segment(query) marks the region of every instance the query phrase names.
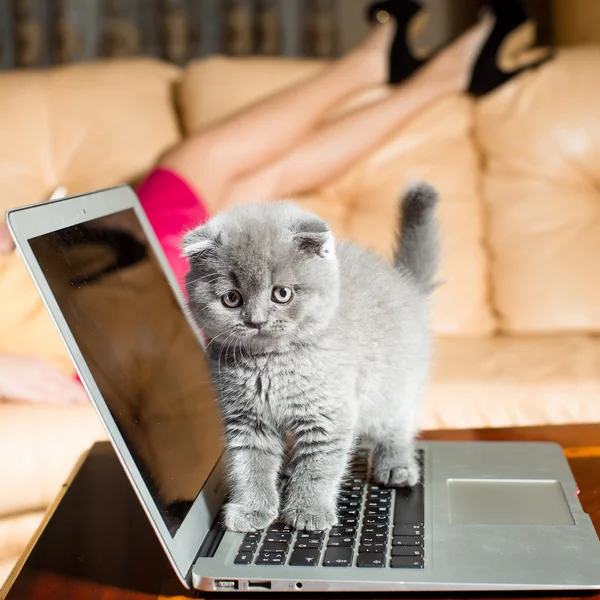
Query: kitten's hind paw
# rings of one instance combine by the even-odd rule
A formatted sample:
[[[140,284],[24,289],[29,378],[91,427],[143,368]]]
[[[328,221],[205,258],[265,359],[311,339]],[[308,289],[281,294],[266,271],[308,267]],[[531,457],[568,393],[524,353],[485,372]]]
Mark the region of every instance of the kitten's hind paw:
[[[321,509],[308,507],[306,508],[289,508],[284,510],[281,516],[282,520],[289,525],[299,530],[314,531],[321,531],[326,530],[338,523],[336,512],[326,509]]]
[[[395,466],[384,459],[375,463],[373,471],[373,478],[376,483],[389,487],[412,487],[418,483],[420,476],[420,472],[419,467],[415,461],[407,466]]]
[[[239,504],[229,503],[224,506],[224,525],[229,530],[239,532],[250,532],[262,529],[266,529],[277,517],[277,511],[273,509],[265,510],[250,510]]]

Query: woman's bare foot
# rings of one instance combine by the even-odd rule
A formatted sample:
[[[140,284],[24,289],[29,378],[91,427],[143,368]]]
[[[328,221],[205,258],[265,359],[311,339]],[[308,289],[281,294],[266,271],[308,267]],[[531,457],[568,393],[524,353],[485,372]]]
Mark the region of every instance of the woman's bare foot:
[[[494,26],[494,17],[488,14],[455,41],[428,62],[415,74],[415,78],[424,83],[433,83],[440,84],[449,92],[457,92],[466,90],[469,84],[473,67],[479,53]]]
[[[36,357],[0,353],[0,397],[7,400],[26,403],[40,403],[54,405],[64,405],[85,404],[89,401],[85,389],[74,378],[63,373],[53,365],[43,359]]]
[[[372,85],[384,84],[388,81],[389,71],[390,50],[392,45],[397,27],[395,19],[391,19],[387,22],[374,25],[372,30],[358,46],[336,63],[338,67],[344,69],[350,67],[357,69],[357,80],[367,86]]]
[[[0,224],[0,254],[11,253],[15,248],[14,243],[8,230],[7,226],[4,224]]]

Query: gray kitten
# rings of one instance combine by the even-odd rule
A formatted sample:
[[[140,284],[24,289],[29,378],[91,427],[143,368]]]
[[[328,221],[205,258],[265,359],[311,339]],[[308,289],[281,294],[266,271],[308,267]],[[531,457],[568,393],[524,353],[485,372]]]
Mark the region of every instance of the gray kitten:
[[[225,509],[225,526],[237,532],[266,528],[279,514],[283,521],[301,530],[323,530],[337,523],[336,498],[355,443],[363,435],[373,444],[374,481],[389,486],[413,486],[420,478],[413,445],[417,429],[419,397],[427,376],[430,357],[427,298],[432,288],[438,257],[435,189],[421,183],[408,191],[402,202],[401,237],[393,268],[372,253],[348,242],[335,242],[327,222],[289,202],[242,206],[216,217],[184,236],[183,251],[190,261],[187,286],[191,314],[209,339],[208,352],[223,419],[229,468],[230,500]],[[278,478],[283,466],[288,440],[292,440],[289,481],[279,499]]]

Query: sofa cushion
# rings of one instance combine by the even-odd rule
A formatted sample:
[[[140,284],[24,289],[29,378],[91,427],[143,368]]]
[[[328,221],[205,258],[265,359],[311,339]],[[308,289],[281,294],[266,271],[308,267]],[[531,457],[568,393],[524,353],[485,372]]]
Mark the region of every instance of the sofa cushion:
[[[152,167],[159,155],[179,139],[178,125],[172,101],[172,88],[180,73],[175,67],[149,59],[109,61],[45,70],[31,70],[0,73],[0,162],[1,214],[9,208],[46,200],[59,185],[65,186],[71,195],[138,179]]]
[[[0,72],[0,222],[4,221],[4,213],[7,209],[46,200],[58,186],[65,186],[71,195],[136,180],[152,167],[159,155],[179,139],[178,124],[172,100],[172,89],[180,70],[165,63],[144,59],[80,65],[41,71]],[[0,255],[0,351],[37,355],[49,359],[61,368],[72,371],[71,363],[24,265],[18,255]]]
[[[5,559],[0,559],[0,588],[4,584],[17,562],[20,556],[16,555]]]
[[[177,98],[184,130],[188,134],[230,115],[247,106],[315,74],[327,63],[320,60],[257,58],[229,58],[221,56],[216,56],[211,58],[194,61],[188,64],[178,89]]]
[[[14,252],[9,255],[0,255],[0,353],[27,355],[33,355],[47,360],[66,374],[74,373],[72,362],[23,261],[18,253]]]
[[[0,480],[4,489],[10,492],[0,494],[0,518],[16,513],[43,509],[54,499],[80,456],[97,440],[106,438],[106,434],[92,405],[66,407],[20,404],[0,401],[0,456],[12,458],[0,460]]]
[[[434,302],[434,329],[438,334],[457,335],[486,335],[494,329],[494,321],[488,303],[487,262],[483,241],[482,207],[479,196],[479,158],[471,138],[473,104],[465,97],[456,96],[444,99],[428,107],[397,131],[390,132],[390,138],[375,152],[331,183],[313,193],[296,197],[297,201],[329,221],[338,237],[352,239],[390,258],[394,246],[399,197],[406,184],[417,179],[427,179],[439,189],[442,199],[440,210],[443,250],[443,263],[441,278],[446,284],[437,292]],[[179,93],[184,129],[188,131],[199,129],[226,117],[268,94],[273,93],[313,75],[325,63],[276,59],[230,59],[219,57],[194,62],[186,70]],[[332,111],[338,117],[346,109],[377,100],[389,92],[383,87],[354,97]]]
[[[4,560],[21,555],[25,549],[28,543],[40,525],[45,514],[45,511],[33,511],[0,518],[0,563]],[[0,586],[1,584],[1,575],[0,577]]]
[[[486,339],[450,338],[438,340],[433,372],[423,411],[422,426],[427,429],[503,427],[600,421],[600,338],[575,334],[551,336],[497,336]]]
[[[518,77],[477,105],[476,135],[485,155],[484,195],[489,219],[489,243],[491,248],[493,297],[504,331],[516,332],[600,331],[600,283],[598,261],[600,254],[600,85],[600,47],[561,50],[556,59],[537,70]]]

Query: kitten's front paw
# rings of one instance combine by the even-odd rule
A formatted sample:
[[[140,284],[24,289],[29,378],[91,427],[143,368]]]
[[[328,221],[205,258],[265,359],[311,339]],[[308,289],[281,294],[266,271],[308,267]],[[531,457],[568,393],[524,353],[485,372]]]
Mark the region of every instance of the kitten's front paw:
[[[401,466],[388,459],[383,458],[375,461],[373,472],[373,478],[376,483],[389,487],[412,487],[419,481],[420,475],[419,467],[416,461],[412,461],[407,465]]]
[[[225,505],[224,510],[224,523],[226,528],[232,531],[241,532],[251,532],[261,529],[265,529],[277,518],[277,510],[273,509],[257,510],[248,510],[245,506],[238,504],[230,503]]]
[[[338,520],[335,511],[326,508],[314,507],[300,507],[298,508],[288,508],[284,510],[281,516],[282,520],[289,525],[299,530],[316,531],[321,531],[326,530],[337,524]]]

